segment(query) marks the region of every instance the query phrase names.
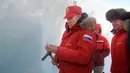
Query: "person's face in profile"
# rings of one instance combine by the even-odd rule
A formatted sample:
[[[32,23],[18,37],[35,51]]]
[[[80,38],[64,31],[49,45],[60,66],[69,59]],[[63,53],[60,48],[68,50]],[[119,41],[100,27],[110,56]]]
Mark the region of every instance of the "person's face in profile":
[[[116,30],[120,28],[122,25],[123,27],[124,21],[123,20],[117,19],[116,20],[112,20],[111,22],[113,26],[114,29]]]
[[[81,16],[79,15],[75,15],[69,18],[67,18],[67,22],[70,28],[75,25]]]

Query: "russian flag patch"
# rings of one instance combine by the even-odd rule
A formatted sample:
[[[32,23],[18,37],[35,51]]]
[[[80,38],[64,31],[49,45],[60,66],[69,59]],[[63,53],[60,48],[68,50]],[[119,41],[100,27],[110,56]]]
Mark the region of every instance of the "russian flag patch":
[[[88,35],[84,35],[83,38],[84,39],[92,40],[92,37]]]

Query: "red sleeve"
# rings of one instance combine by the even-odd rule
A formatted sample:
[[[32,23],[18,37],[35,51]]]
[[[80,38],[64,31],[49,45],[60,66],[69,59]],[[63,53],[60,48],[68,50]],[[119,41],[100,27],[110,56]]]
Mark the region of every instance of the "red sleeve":
[[[102,53],[103,57],[105,57],[109,55],[110,51],[110,46],[108,40],[104,37],[103,36],[104,45],[104,49]]]
[[[72,63],[80,64],[81,65],[88,64],[91,59],[92,61],[94,50],[95,47],[94,47],[96,43],[96,42],[95,40],[94,42],[95,38],[96,37],[92,34],[86,34],[90,36],[93,38],[91,39],[93,40],[84,39],[83,38],[84,35],[82,35],[79,39],[77,46],[78,50],[69,49],[64,47],[59,46],[57,50],[56,55],[60,60],[62,60]],[[93,37],[91,36],[94,36],[95,37]]]

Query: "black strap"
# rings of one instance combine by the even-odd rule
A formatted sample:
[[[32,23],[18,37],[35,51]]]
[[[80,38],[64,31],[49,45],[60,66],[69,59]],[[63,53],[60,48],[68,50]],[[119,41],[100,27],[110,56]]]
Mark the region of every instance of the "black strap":
[[[130,21],[129,19],[128,30],[128,48],[130,52]]]

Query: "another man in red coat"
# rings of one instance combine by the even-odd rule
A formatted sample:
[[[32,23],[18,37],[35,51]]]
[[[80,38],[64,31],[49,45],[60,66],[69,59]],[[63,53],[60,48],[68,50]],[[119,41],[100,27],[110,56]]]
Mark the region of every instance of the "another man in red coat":
[[[96,46],[96,38],[94,32],[90,30],[84,30],[79,23],[77,23],[80,18],[82,17],[81,14],[82,16],[82,11],[81,7],[77,6],[71,6],[67,7],[66,11],[66,15],[67,16],[63,17],[67,19],[66,29],[62,37],[62,41],[60,46],[53,45],[49,44],[46,45],[46,50],[49,52],[51,52],[57,55],[54,57],[56,57],[58,61],[57,60],[57,64],[59,64],[59,73],[90,73],[92,72],[93,64],[93,57]]]
[[[102,73],[104,68],[104,58],[108,56],[110,51],[110,47],[107,39],[103,36],[102,35],[102,29],[100,24],[96,24],[95,27],[95,31],[97,35],[97,45],[95,53],[94,62],[94,73]]]
[[[109,10],[106,14],[106,19],[111,22],[113,26],[113,30],[111,31],[114,35],[114,37],[112,39],[111,50],[112,60],[111,69],[111,73],[130,73],[129,70],[130,69],[129,66],[130,68],[129,63],[129,53],[130,55],[128,48],[128,34],[124,29],[123,27],[125,19],[124,18],[123,19],[121,15],[125,12],[127,11],[121,8],[118,9],[113,9]]]

